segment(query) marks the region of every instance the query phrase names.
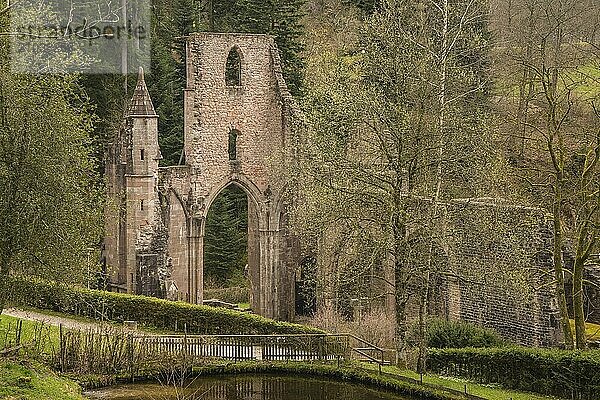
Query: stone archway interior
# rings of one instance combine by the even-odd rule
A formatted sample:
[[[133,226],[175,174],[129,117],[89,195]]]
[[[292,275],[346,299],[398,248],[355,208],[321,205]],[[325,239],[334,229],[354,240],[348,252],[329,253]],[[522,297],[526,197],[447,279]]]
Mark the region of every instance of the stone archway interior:
[[[220,192],[209,207],[205,224],[203,254],[203,268],[204,300],[216,299],[230,303],[239,304],[242,308],[249,307],[256,310],[257,306],[253,300],[258,297],[253,294],[254,289],[258,287],[259,269],[258,218],[256,208],[242,187],[232,182]]]

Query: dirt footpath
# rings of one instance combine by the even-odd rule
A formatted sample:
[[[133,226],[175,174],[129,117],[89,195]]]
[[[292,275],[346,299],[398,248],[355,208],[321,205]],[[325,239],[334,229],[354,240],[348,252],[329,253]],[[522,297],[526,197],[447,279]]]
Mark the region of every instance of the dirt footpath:
[[[26,320],[42,322],[46,324],[57,326],[62,324],[66,329],[83,330],[97,329],[103,324],[100,322],[86,322],[65,317],[49,315],[34,311],[24,310],[13,308],[10,308],[3,310],[2,315],[5,315]]]

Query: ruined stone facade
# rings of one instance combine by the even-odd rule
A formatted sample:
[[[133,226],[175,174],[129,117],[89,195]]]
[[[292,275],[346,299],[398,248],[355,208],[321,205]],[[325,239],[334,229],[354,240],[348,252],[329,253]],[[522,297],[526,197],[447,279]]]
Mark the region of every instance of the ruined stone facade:
[[[264,35],[198,33],[190,36],[187,42],[187,85],[184,95],[184,145],[185,165],[159,169],[160,151],[158,145],[157,118],[141,72],[123,128],[109,152],[106,169],[109,196],[113,205],[107,212],[105,249],[107,264],[112,267],[111,283],[114,289],[126,292],[155,295],[197,303],[203,301],[203,243],[205,222],[209,207],[222,190],[233,183],[247,192],[249,223],[248,267],[251,284],[251,306],[254,311],[264,316],[287,320],[293,318],[293,251],[289,248],[293,241],[286,237],[285,202],[281,185],[271,166],[283,156],[290,133],[290,117],[294,104],[283,79],[278,51],[272,38]],[[230,59],[237,60],[238,64],[229,69]]]
[[[161,168],[157,117],[147,90],[142,71],[122,128],[108,152],[106,167],[109,204],[106,217],[105,253],[112,290],[149,295],[197,303],[203,302],[203,252],[205,221],[210,206],[223,189],[233,184],[242,188],[248,196],[248,269],[251,286],[251,307],[258,314],[284,320],[293,320],[300,259],[297,240],[288,234],[285,189],[274,166],[292,158],[292,121],[297,110],[283,79],[278,52],[272,38],[265,35],[198,33],[190,36],[187,42],[187,85],[184,95],[184,165]],[[517,260],[527,260],[523,267],[542,272],[547,267],[551,240],[546,215],[539,209],[509,206],[483,200],[454,200],[443,205],[444,217],[440,225],[439,253],[443,256],[446,270],[456,273],[444,275],[433,290],[432,307],[436,313],[449,319],[466,320],[496,329],[505,336],[523,344],[549,345],[559,341],[553,293],[542,273],[527,275],[527,286],[547,287],[523,298],[502,282],[501,270]],[[326,271],[327,259],[316,252],[321,276],[335,277],[337,271]],[[332,299],[336,287],[320,287],[318,304],[324,305],[324,298]],[[497,227],[497,234],[490,235],[489,226]],[[393,299],[387,298],[388,309],[393,307]],[[383,271],[389,279],[393,272]]]

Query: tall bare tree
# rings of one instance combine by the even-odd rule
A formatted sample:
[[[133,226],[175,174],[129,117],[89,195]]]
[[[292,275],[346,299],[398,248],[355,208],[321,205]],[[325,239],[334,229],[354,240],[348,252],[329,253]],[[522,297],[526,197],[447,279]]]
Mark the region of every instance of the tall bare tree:
[[[300,172],[304,194],[304,204],[312,218],[306,218],[305,222],[319,220],[318,226],[329,226],[335,233],[342,222],[368,233],[369,245],[381,249],[383,259],[393,262],[398,362],[406,361],[407,305],[417,283],[425,283],[434,260],[423,249],[423,238],[430,244],[424,248],[432,251],[439,204],[444,199],[458,195],[473,196],[481,189],[477,183],[489,157],[485,134],[487,98],[486,59],[488,40],[485,24],[485,5],[477,1],[456,1],[414,2],[399,0],[388,0],[372,15],[354,52],[348,55],[326,53],[316,66],[309,66],[315,74],[309,77],[309,95],[306,104],[311,130],[304,144]]]
[[[510,147],[509,157],[522,176],[530,185],[530,198],[553,213],[553,256],[554,276],[557,298],[561,314],[561,324],[566,348],[585,348],[585,321],[583,309],[583,273],[585,263],[598,247],[598,158],[600,154],[598,130],[600,123],[596,106],[600,92],[600,75],[598,71],[600,53],[596,37],[598,9],[585,2],[568,0],[514,0],[495,2],[504,11],[497,14],[496,23],[504,52],[498,60],[509,67],[501,78],[507,90],[500,103],[507,116],[509,133],[520,139],[520,148]],[[576,342],[573,341],[565,292],[565,265],[563,253],[567,249],[572,249],[575,259],[572,275]],[[509,26],[525,27],[525,31],[516,29],[508,31]]]

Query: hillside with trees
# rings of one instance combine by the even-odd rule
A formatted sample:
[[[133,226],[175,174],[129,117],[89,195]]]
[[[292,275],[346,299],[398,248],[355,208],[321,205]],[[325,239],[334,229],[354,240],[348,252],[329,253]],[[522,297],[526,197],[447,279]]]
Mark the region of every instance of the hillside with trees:
[[[0,312],[8,305],[44,308],[119,323],[135,319],[166,333],[181,333],[186,347],[189,334],[265,336],[298,335],[275,340],[274,348],[288,350],[302,342],[298,337],[310,334],[306,351],[321,361],[344,355],[323,353],[331,337],[322,332],[358,334],[374,350],[395,363],[412,390],[426,390],[409,369],[454,377],[444,385],[461,391],[434,398],[456,398],[465,387],[459,377],[542,394],[595,399],[600,389],[600,352],[600,328],[588,323],[600,314],[600,12],[597,0],[154,0],[151,9],[151,68],[136,90],[144,102],[150,97],[157,115],[162,167],[185,165],[183,138],[186,36],[199,31],[272,35],[281,54],[283,74],[295,102],[277,92],[273,107],[300,109],[289,120],[282,110],[276,123],[293,127],[281,135],[290,159],[267,160],[283,189],[274,196],[268,181],[249,196],[238,177],[243,173],[236,155],[238,131],[230,127],[228,166],[233,177],[220,193],[199,196],[156,190],[132,201],[115,189],[120,208],[106,201],[104,168],[108,145],[129,128],[123,121],[137,79],[131,75],[51,72],[43,68],[25,73],[11,69],[12,3],[0,1]],[[126,239],[118,223],[119,242],[144,242],[144,254],[123,251],[115,258],[127,258],[139,272],[144,268],[170,300],[101,291],[111,266],[102,261],[103,221],[109,209],[120,223],[129,209],[142,216]],[[172,301],[195,297],[201,303],[204,288],[215,293],[235,292],[229,308],[255,303],[252,284],[267,293],[260,307],[273,311],[277,290],[289,294],[290,315],[307,326],[272,320],[246,313]],[[60,328],[54,363],[64,369],[66,356],[99,362],[81,348],[94,344]],[[122,359],[118,374],[133,377],[133,334],[123,336],[97,335],[98,340],[112,340]],[[147,148],[135,151],[137,161],[146,161],[143,180],[158,188],[158,157],[149,173]],[[0,358],[24,348],[7,340],[14,326],[0,325]],[[93,61],[78,54],[58,59],[60,65],[86,67]],[[179,272],[189,291],[164,284],[170,268]],[[118,291],[131,292],[135,273],[119,271]],[[507,338],[513,333],[531,347],[556,345],[564,348],[544,350],[513,346]],[[498,333],[486,328],[485,315],[501,314]],[[177,223],[165,223],[147,200],[163,213],[179,213]],[[133,115],[145,129],[156,116],[149,112]],[[546,330],[513,322],[522,316],[524,321],[543,320]],[[178,250],[167,254],[169,235],[178,235]],[[462,305],[474,302],[467,316],[482,326],[464,322]],[[263,353],[255,344],[244,348],[262,361]],[[22,47],[24,59],[44,58]],[[81,351],[65,354],[66,339]],[[527,342],[528,336],[546,335],[543,342]],[[484,299],[490,287],[497,292],[489,304]],[[247,254],[249,238],[261,244]],[[121,158],[114,165],[127,177]],[[35,12],[50,13],[42,1]],[[124,154],[132,149],[120,142]],[[160,203],[170,195],[174,203]]]

